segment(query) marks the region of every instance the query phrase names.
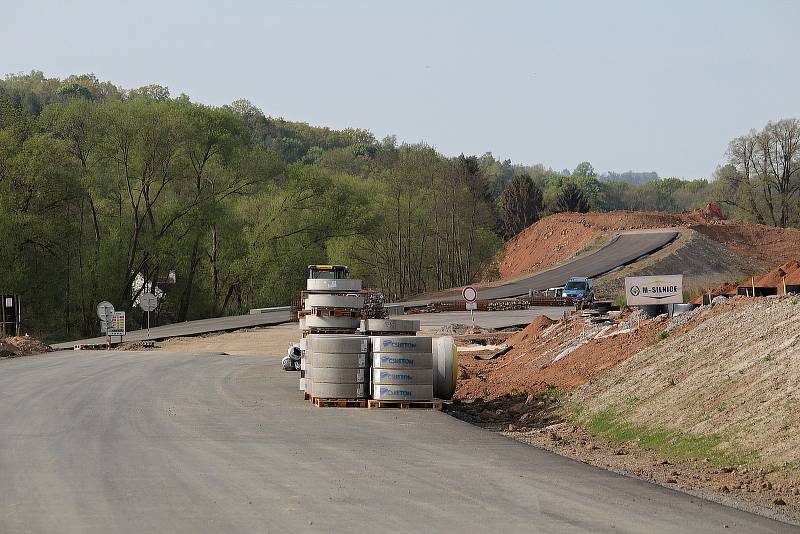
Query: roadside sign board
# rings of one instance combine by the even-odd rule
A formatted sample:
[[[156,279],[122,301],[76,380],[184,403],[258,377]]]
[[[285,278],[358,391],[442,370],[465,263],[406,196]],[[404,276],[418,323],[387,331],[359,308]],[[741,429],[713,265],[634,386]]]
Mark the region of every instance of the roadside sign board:
[[[155,310],[157,306],[158,302],[156,296],[151,293],[142,293],[139,297],[139,305],[143,311],[147,312],[151,312]]]
[[[470,302],[475,302],[477,299],[477,292],[475,288],[471,286],[466,286],[462,291],[462,296],[465,301]]]
[[[628,305],[645,305],[678,304],[683,303],[683,275],[660,275],[656,276],[625,277],[625,290],[626,300]]]
[[[470,311],[474,311],[477,310],[477,303],[475,302],[466,302],[466,310]]]
[[[102,321],[107,321],[108,316],[115,311],[114,306],[110,302],[104,301],[97,304],[97,314],[98,318]]]
[[[116,311],[111,313],[111,319],[108,326],[107,336],[119,336],[121,337],[126,335],[126,319],[124,311]]]

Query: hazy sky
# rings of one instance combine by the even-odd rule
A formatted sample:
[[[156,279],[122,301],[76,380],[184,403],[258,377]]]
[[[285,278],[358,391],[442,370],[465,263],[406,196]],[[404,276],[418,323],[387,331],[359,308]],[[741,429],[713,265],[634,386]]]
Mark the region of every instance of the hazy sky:
[[[204,2],[200,1],[77,1],[27,2],[0,0],[0,73],[41,70],[50,77],[89,72],[129,89],[154,82],[168,86],[174,96],[184,92],[196,101],[218,106],[245,97],[269,115],[337,128],[354,127],[370,129],[380,138],[390,133],[407,142],[425,141],[448,155],[494,153],[497,158],[569,169],[586,159],[599,171],[654,170],[663,176],[708,177],[722,160],[729,139],[775,119],[800,116],[800,1],[587,1],[583,2],[411,1]]]

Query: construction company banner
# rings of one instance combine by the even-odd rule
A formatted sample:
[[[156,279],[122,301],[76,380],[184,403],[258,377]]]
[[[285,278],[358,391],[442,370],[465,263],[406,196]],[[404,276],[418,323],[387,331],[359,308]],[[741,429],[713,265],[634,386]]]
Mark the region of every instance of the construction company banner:
[[[625,289],[627,305],[644,305],[677,304],[683,303],[683,275],[661,275],[659,276],[651,276],[629,277],[625,277]]]

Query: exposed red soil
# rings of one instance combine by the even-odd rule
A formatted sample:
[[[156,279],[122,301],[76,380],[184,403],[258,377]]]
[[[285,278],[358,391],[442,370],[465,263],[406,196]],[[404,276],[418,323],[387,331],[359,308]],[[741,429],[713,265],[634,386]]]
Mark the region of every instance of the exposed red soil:
[[[784,280],[789,274],[792,274],[800,268],[800,264],[796,261],[790,261],[773,270],[761,277],[756,278],[754,284],[755,282],[756,287],[772,287],[779,288],[779,293],[781,293]]]
[[[707,294],[710,293],[712,299],[718,296],[732,296],[737,294],[738,284],[723,284],[721,285],[707,290]],[[703,304],[704,295],[700,295],[690,302],[696,304]]]
[[[633,355],[645,347],[658,341],[658,335],[665,327],[667,322],[664,318],[641,322],[641,327],[632,332],[590,341],[556,362],[552,361],[565,339],[576,337],[589,326],[582,320],[573,317],[566,324],[561,320],[558,327],[545,339],[540,339],[541,329],[537,335],[530,335],[516,343],[509,353],[494,360],[461,359],[456,397],[462,399],[483,397],[488,399],[521,392],[544,391],[551,385],[563,390],[574,388],[587,382],[593,377]]]
[[[515,346],[528,341],[538,339],[542,332],[547,328],[557,322],[543,315],[538,317],[525,328],[507,340],[507,345]]]
[[[795,259],[800,249],[800,230],[779,228],[718,219],[710,210],[697,210],[690,212],[677,213],[661,212],[635,212],[623,211],[603,213],[559,213],[540,220],[509,241],[495,262],[502,280],[546,269],[569,259],[600,237],[633,230],[668,228],[687,228],[695,230],[716,241],[754,264],[757,268],[769,268],[778,263]]]

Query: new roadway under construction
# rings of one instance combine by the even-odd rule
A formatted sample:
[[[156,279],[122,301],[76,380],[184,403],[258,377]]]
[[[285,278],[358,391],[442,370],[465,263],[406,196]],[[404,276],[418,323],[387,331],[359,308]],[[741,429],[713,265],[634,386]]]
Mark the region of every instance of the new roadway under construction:
[[[795,527],[560,457],[478,428],[437,411],[320,409],[302,401],[294,374],[282,372],[278,357],[235,357],[208,353],[120,352],[80,351],[28,357],[3,362],[0,377],[0,493],[3,497],[0,532],[205,532],[368,531],[379,532],[475,532],[490,529],[500,532],[791,532]]]

